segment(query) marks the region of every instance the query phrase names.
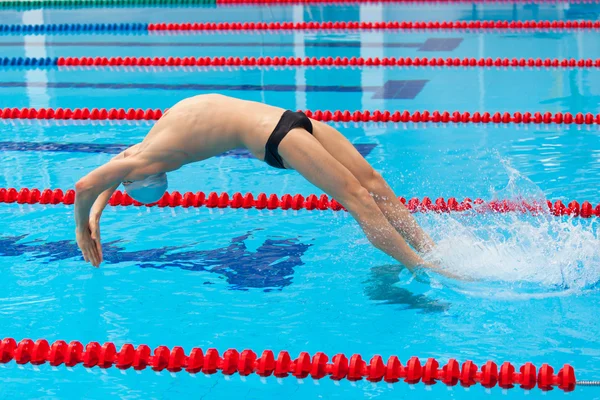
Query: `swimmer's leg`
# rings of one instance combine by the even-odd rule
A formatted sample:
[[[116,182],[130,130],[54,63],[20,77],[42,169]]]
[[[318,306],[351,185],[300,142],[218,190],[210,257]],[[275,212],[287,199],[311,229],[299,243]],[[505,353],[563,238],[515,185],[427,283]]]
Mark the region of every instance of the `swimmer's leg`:
[[[280,144],[278,150],[286,164],[300,173],[309,181],[343,204],[357,221],[372,244],[376,247],[410,268],[423,263],[422,259],[411,249],[402,237],[387,220],[367,190],[360,183],[352,173],[338,161],[321,145],[317,139],[305,130],[298,128],[290,131]]]
[[[363,187],[369,191],[380,209],[388,220],[394,227],[417,251],[424,252],[431,250],[435,243],[423,230],[409,211],[399,200],[382,176],[376,171],[372,167],[356,149],[342,134],[332,127],[322,122],[311,120],[313,124],[315,137],[331,155],[351,172]]]

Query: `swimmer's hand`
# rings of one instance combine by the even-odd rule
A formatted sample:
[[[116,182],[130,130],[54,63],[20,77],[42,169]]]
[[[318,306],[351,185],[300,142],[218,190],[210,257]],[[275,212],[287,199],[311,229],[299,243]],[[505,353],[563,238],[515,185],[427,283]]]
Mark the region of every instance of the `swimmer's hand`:
[[[98,267],[103,260],[102,248],[101,243],[100,235],[99,218],[90,217],[88,226],[78,227],[76,230],[76,240],[86,262],[90,262],[94,267]]]

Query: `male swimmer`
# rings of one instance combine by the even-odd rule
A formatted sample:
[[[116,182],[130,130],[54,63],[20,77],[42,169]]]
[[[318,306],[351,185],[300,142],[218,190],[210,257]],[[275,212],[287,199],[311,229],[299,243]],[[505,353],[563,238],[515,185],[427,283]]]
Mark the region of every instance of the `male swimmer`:
[[[310,182],[341,203],[356,220],[372,244],[409,268],[425,265],[424,261],[407,243],[419,252],[426,252],[432,249],[434,244],[383,179],[340,132],[328,125],[311,119],[301,112],[293,112],[260,103],[213,94],[207,94],[186,99],[178,103],[160,118],[142,142],[127,149],[77,182],[75,204],[76,240],[86,262],[98,267],[103,260],[99,224],[100,217],[112,194],[122,182],[131,198],[146,204],[158,201],[167,189],[167,173],[187,164],[204,160],[236,148],[244,147],[260,160],[275,168],[296,170]],[[438,270],[435,266],[426,267]]]

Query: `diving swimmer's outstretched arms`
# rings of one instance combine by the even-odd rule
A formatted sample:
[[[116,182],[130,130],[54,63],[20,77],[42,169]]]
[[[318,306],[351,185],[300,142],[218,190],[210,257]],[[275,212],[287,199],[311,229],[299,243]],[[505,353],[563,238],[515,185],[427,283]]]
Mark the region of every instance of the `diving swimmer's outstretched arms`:
[[[102,213],[113,193],[122,182],[143,180],[163,170],[173,170],[174,160],[169,163],[167,159],[161,162],[160,157],[152,157],[152,153],[142,153],[126,156],[131,148],[117,156],[107,163],[91,172],[76,183],[75,217],[76,223],[76,240],[86,262],[88,262],[97,267],[103,260],[100,236],[99,221]]]
[[[247,148],[257,158],[276,168],[294,169],[310,182],[341,203],[357,221],[372,244],[411,269],[417,266],[434,267],[425,265],[423,259],[409,245],[419,252],[426,252],[432,249],[434,244],[381,176],[369,164],[343,135],[329,125],[309,119],[303,113],[287,111],[264,104],[213,94],[197,96],[181,101],[172,108],[156,123],[142,142],[133,146],[79,180],[76,185],[75,213],[77,242],[86,261],[97,267],[103,260],[100,238],[99,221],[103,210],[112,194],[122,182],[131,198],[146,204],[158,201],[167,189],[167,172],[175,170],[186,164],[204,160],[236,148]]]

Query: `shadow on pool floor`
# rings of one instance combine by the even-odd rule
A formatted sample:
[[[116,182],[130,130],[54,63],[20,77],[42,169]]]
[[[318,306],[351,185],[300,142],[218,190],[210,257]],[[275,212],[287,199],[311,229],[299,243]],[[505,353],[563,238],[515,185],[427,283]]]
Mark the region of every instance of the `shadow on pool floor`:
[[[245,242],[251,235],[251,231],[244,235],[233,238],[228,246],[209,250],[201,250],[179,251],[185,246],[170,246],[152,249],[133,251],[125,251],[118,241],[103,243],[104,262],[108,264],[117,264],[123,262],[136,262],[142,268],[178,268],[190,271],[205,271],[223,276],[234,290],[247,290],[251,288],[260,288],[266,291],[279,290],[291,284],[295,268],[304,264],[301,258],[312,244],[303,244],[296,238],[278,239],[268,238],[254,251],[248,250]],[[66,240],[53,242],[45,242],[38,240],[22,243],[27,235],[0,237],[0,256],[26,256],[33,260],[38,260],[46,265],[55,261],[71,259],[82,259],[81,254],[75,242]]]

